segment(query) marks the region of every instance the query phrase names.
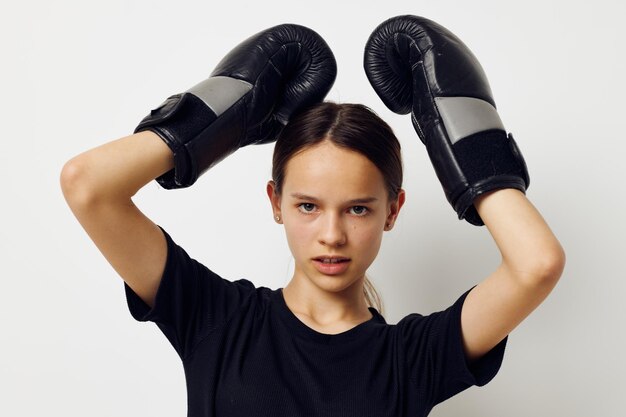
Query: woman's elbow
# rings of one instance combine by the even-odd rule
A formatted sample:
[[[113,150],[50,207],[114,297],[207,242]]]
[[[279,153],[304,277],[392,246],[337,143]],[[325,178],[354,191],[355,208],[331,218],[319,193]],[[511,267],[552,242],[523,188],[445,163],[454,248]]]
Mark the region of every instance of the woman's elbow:
[[[566,264],[566,257],[565,252],[561,245],[557,244],[555,247],[545,251],[541,257],[541,261],[537,268],[537,276],[540,282],[544,282],[552,283],[558,281],[562,275]]]
[[[526,286],[531,287],[543,287],[548,286],[553,287],[560,278],[563,272],[565,265],[565,252],[559,244],[538,250],[532,254],[527,254],[525,258],[509,262],[504,262],[508,265],[511,275]]]

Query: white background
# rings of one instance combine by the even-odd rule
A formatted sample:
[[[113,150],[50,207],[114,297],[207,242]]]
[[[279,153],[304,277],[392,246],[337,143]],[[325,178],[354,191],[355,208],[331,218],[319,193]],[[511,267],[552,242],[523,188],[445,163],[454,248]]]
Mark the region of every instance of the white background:
[[[502,120],[518,141],[532,177],[527,195],[544,216],[567,252],[567,265],[561,280],[549,298],[511,334],[500,373],[485,388],[472,387],[433,409],[431,416],[625,416],[626,324],[624,259],[625,255],[624,141],[625,7],[617,1],[396,1],[372,2],[322,1],[215,2],[110,0],[98,2],[60,0],[6,3],[0,18],[2,144],[0,148],[0,174],[4,181],[0,206],[2,222],[0,245],[0,416],[185,416],[186,394],[182,364],[168,341],[153,323],[137,323],[128,312],[122,282],[77,222],[62,197],[58,179],[63,163],[79,153],[131,133],[141,119],[168,96],[184,90],[206,78],[218,61],[242,39],[278,23],[298,23],[314,29],[328,42],[338,60],[338,76],[328,100],[366,103],[392,125],[404,148],[407,201],[395,229],[385,235],[382,250],[368,274],[384,298],[387,323],[394,324],[412,311],[424,314],[445,308],[496,268],[500,256],[488,230],[459,221],[444,196],[425,151],[406,116],[391,114],[373,92],[362,69],[363,46],[372,30],[385,19],[401,14],[421,15],[437,21],[458,35],[475,53],[488,76]],[[167,191],[153,181],[132,198],[143,212],[172,235],[191,255],[228,279],[250,278],[257,286],[282,287],[290,280],[291,258],[281,226],[275,224],[263,189],[270,175],[272,145],[245,147],[212,169],[188,189]]]

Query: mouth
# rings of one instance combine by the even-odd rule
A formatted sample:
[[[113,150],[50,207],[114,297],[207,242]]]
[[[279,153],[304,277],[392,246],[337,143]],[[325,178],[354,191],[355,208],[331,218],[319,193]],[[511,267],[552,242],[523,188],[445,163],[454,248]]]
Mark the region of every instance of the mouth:
[[[325,275],[332,276],[340,275],[346,273],[350,266],[350,258],[338,256],[320,256],[312,259],[313,264],[316,269],[321,273]]]
[[[333,264],[349,262],[351,260],[350,259],[346,257],[336,256],[321,256],[313,258],[314,261],[317,261],[324,264]]]

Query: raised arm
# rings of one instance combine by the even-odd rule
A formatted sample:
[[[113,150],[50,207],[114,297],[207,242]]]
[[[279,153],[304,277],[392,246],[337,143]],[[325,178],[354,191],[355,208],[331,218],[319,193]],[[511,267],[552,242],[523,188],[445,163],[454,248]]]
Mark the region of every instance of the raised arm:
[[[336,62],[326,42],[315,32],[301,25],[285,24],[272,27],[247,38],[221,60],[208,78],[184,92],[170,96],[139,123],[134,134],[108,143],[79,155],[66,163],[61,174],[61,185],[66,199],[73,212],[90,237],[113,267],[142,300],[152,307],[166,265],[167,247],[164,233],[135,207],[131,198],[142,186],[154,179],[165,189],[189,187],[208,169],[242,146],[273,141],[293,112],[323,99],[333,84],[336,76]]]
[[[94,243],[114,269],[125,281],[148,305],[152,305],[165,264],[167,252],[165,237],[160,229],[135,206],[131,198],[143,186],[171,169],[174,165],[172,151],[154,132],[145,131],[109,142],[81,154],[68,161],[62,169],[60,181],[64,196],[74,215]]]
[[[564,251],[544,220],[525,195],[530,181],[526,164],[511,134],[507,134],[497,112],[489,83],[477,58],[458,37],[441,25],[424,17],[405,15],[388,19],[377,27],[366,44],[364,64],[368,79],[387,107],[399,114],[411,112],[413,126],[425,146],[447,198],[459,217],[476,226],[486,225],[502,254],[502,262],[493,273],[469,292],[464,302],[461,314],[461,325],[466,356],[469,361],[476,360],[494,347],[545,299],[561,276],[565,261]]]
[[[544,301],[560,279],[565,265],[565,252],[541,215],[524,194],[517,189],[502,189],[479,196],[475,201],[475,206],[497,245],[502,257],[502,261],[495,271],[470,291],[464,302],[461,317],[461,323],[466,356],[470,362],[480,357],[491,349],[507,335]]]

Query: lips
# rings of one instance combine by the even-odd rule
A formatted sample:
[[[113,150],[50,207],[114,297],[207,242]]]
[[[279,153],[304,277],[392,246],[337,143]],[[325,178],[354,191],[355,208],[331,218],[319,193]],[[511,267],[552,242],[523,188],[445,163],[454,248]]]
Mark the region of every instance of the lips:
[[[320,256],[312,259],[314,265],[319,272],[325,275],[339,275],[347,271],[350,264],[350,258],[338,256]]]

